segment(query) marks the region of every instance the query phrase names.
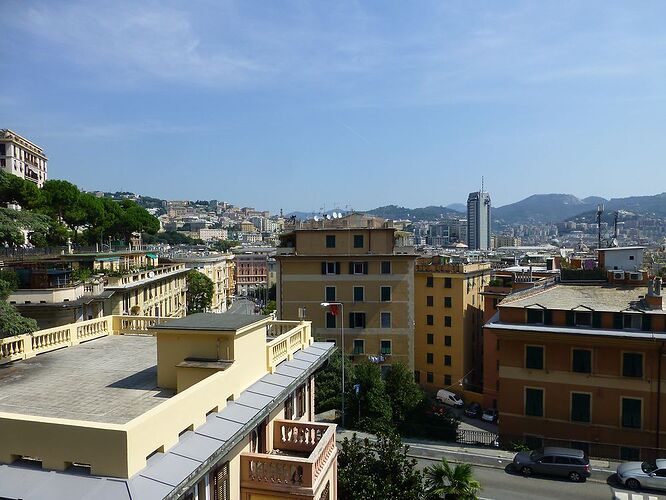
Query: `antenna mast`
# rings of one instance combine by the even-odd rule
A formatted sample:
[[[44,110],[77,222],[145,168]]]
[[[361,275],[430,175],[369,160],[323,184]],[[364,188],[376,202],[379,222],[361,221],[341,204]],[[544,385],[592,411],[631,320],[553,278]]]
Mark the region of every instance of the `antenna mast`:
[[[597,213],[596,217],[598,226],[598,249],[602,248],[601,247],[601,217],[603,213],[604,209],[604,205],[600,204],[597,208]]]

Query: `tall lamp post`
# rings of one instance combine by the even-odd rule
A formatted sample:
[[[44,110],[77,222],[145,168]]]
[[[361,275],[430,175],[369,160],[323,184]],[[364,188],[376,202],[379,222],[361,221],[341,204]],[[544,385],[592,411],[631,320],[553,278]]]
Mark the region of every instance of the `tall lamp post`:
[[[343,428],[345,425],[345,360],[344,331],[344,304],[340,302],[322,302],[321,306],[329,309],[331,313],[335,316],[337,315],[337,308],[340,307],[341,327],[341,338],[342,360],[342,393],[341,398],[342,404],[341,423]]]

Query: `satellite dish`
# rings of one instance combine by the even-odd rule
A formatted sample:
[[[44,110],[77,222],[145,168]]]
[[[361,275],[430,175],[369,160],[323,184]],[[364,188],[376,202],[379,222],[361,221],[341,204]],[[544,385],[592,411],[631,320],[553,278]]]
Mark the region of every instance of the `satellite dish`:
[[[330,220],[331,219],[331,215],[329,214],[327,214],[326,217],[326,219]]]
[[[338,214],[337,212],[333,212],[332,215],[333,218],[336,219],[338,218]]]
[[[314,216],[314,220],[315,222],[319,221],[319,217],[318,216]]]

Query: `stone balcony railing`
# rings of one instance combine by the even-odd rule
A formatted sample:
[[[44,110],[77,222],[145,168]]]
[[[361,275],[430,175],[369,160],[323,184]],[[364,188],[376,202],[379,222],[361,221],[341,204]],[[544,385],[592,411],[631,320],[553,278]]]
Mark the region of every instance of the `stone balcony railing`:
[[[292,494],[311,499],[318,498],[326,487],[327,479],[333,484],[334,465],[337,455],[335,435],[335,425],[285,420],[274,420],[273,425],[273,451],[269,453],[241,453],[241,491],[278,492],[285,494]],[[336,498],[334,490],[330,498]]]
[[[125,274],[121,276],[108,276],[108,287],[120,287],[132,284],[138,282],[156,278],[172,274],[178,272],[186,271],[185,263],[162,266],[149,270],[138,271],[133,273]]]
[[[148,328],[156,324],[164,322],[172,318],[160,318],[149,316],[122,316],[114,315],[73,323],[22,335],[0,338],[0,364],[17,360],[30,358],[40,354],[62,348],[76,345],[82,342],[109,335],[135,333],[141,333],[148,334]]]
[[[266,350],[267,368],[270,373],[273,373],[278,364],[286,360],[290,360],[295,352],[312,343],[311,328],[309,323],[294,321],[271,321],[267,326],[267,331],[275,330],[278,336],[267,342]],[[289,326],[293,327],[284,332],[284,329]]]

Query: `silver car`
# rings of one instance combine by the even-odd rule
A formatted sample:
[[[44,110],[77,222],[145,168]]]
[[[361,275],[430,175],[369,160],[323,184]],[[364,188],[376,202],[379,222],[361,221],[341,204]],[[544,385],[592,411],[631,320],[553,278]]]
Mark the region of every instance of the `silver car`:
[[[637,489],[643,487],[653,489],[666,490],[666,459],[659,459],[653,462],[626,462],[619,465],[617,469],[617,477],[620,482],[631,489]]]

